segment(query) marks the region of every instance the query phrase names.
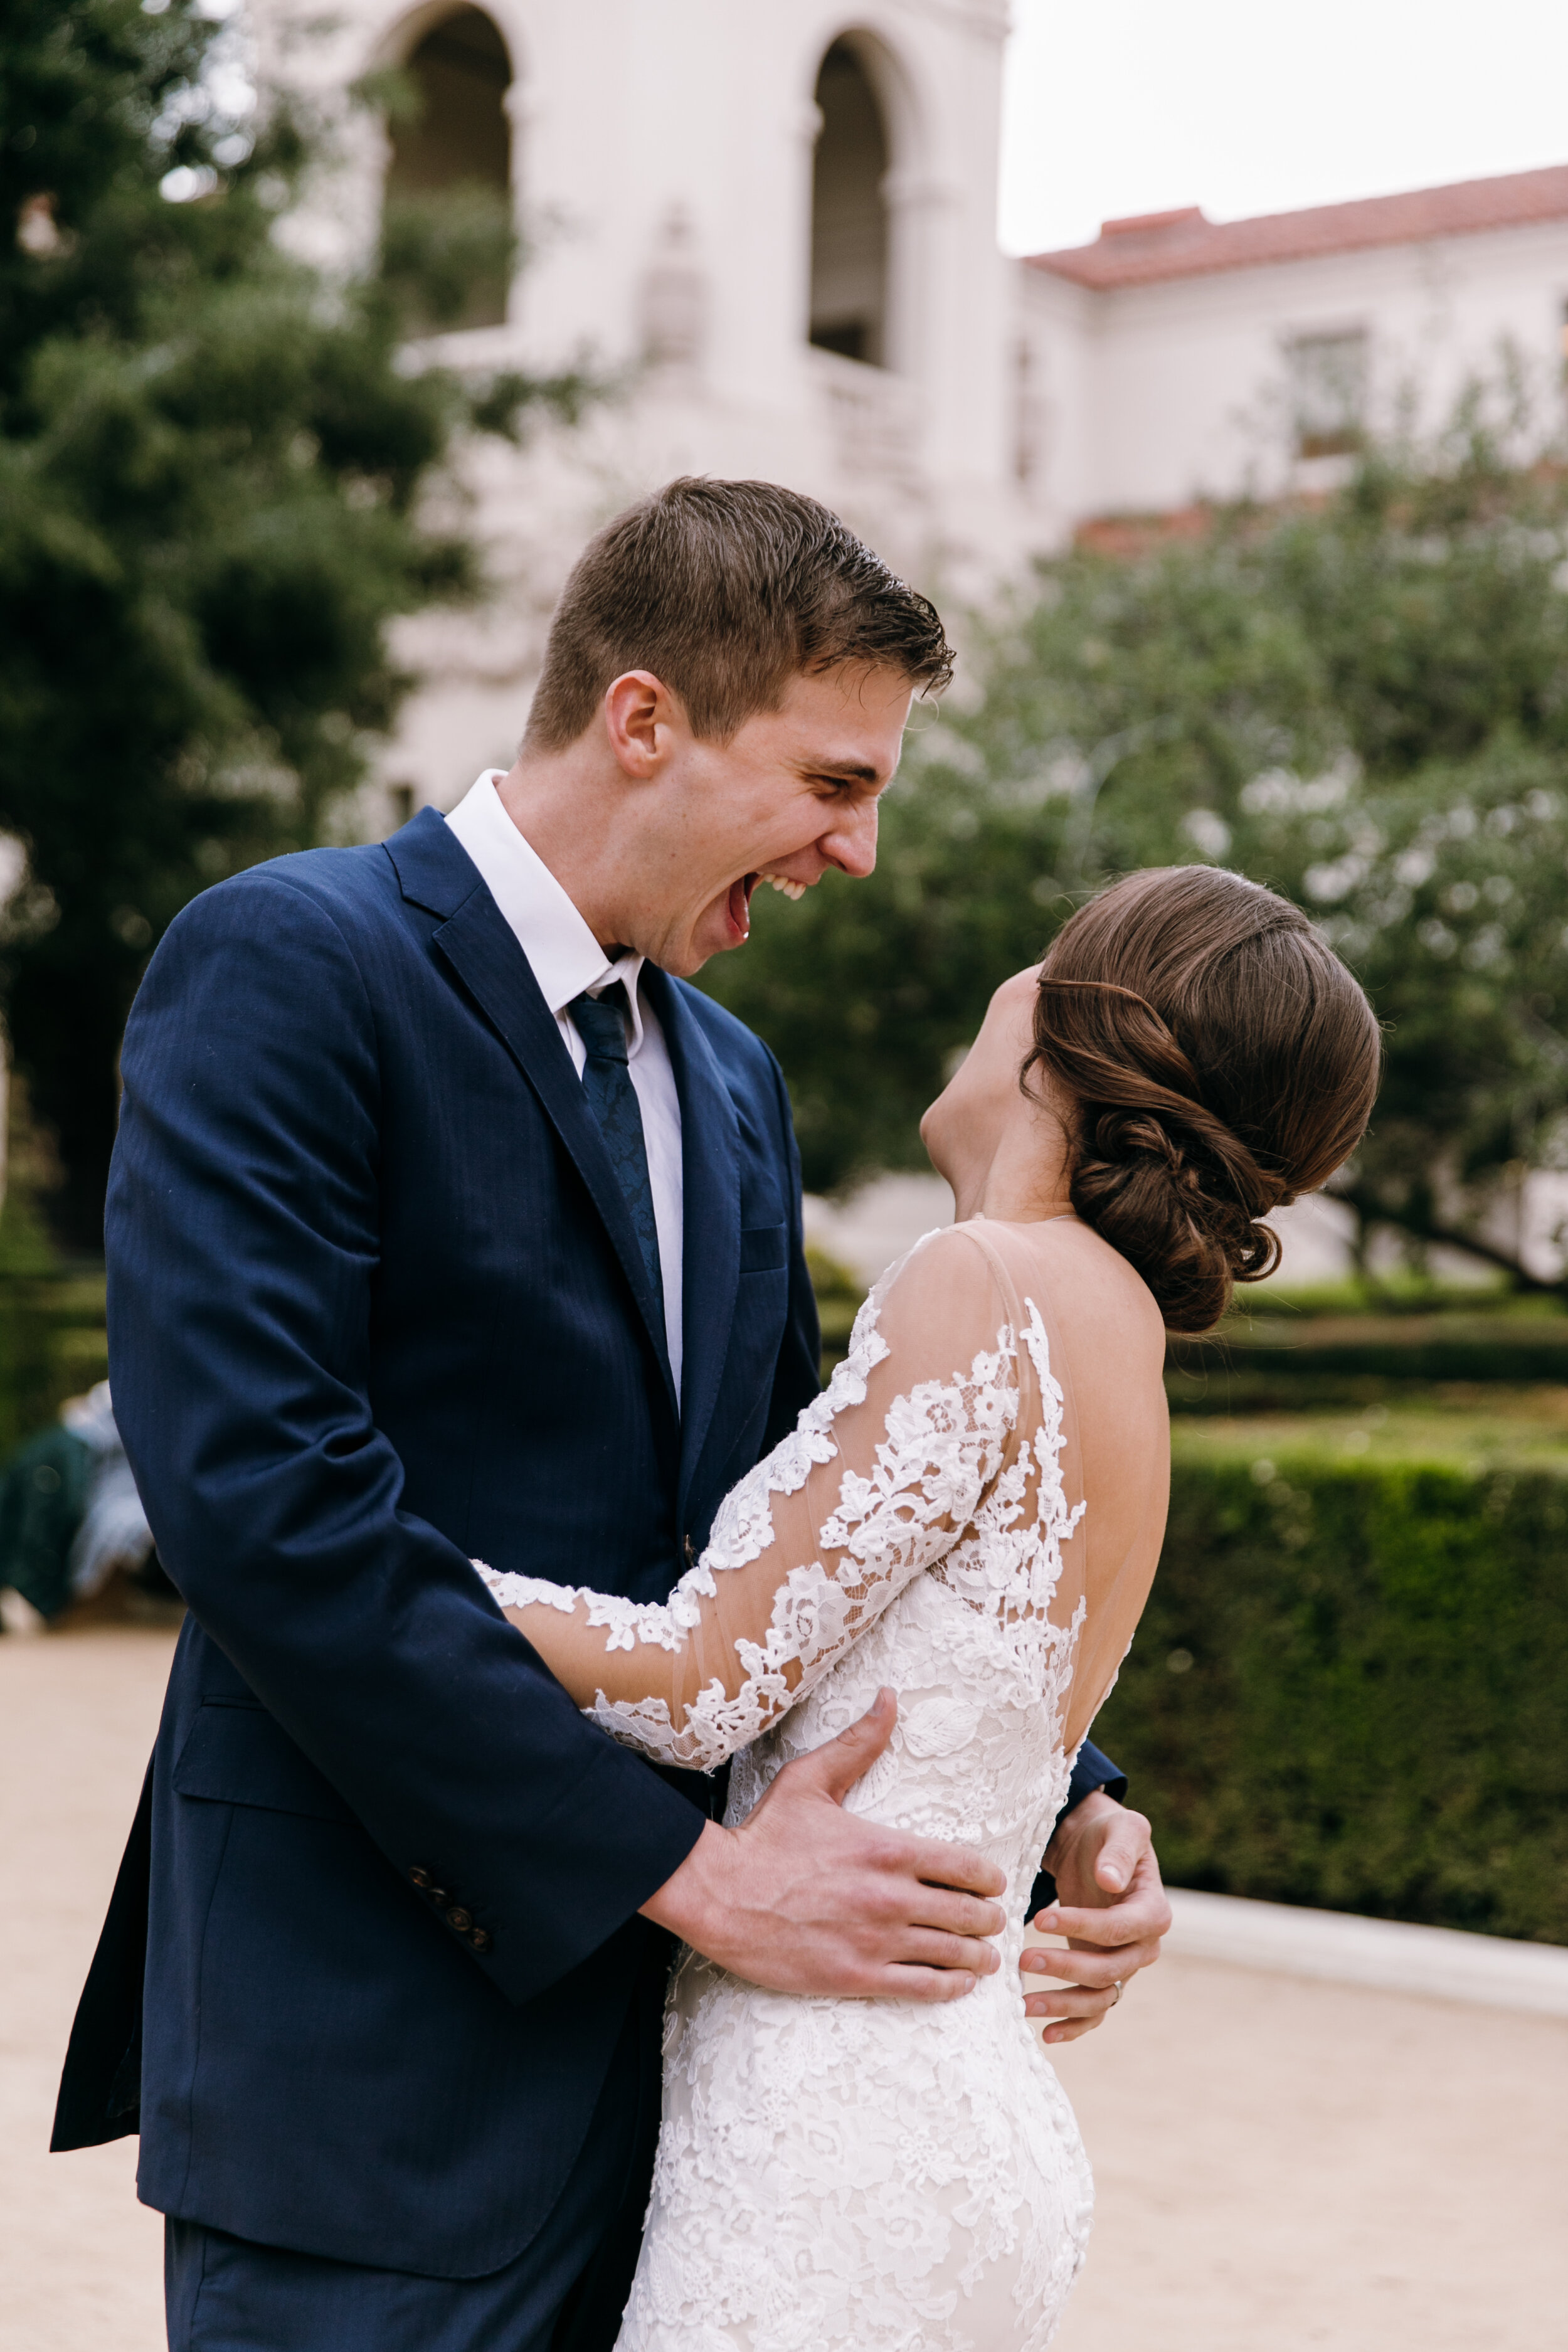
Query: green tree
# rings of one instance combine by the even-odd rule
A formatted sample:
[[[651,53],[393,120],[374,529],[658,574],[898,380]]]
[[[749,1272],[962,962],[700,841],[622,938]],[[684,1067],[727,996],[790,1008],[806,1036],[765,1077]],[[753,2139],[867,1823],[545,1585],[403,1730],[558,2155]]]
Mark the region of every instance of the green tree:
[[[1430,761],[1382,789],[1360,782],[1347,764],[1314,779],[1266,772],[1245,787],[1232,861],[1279,884],[1314,913],[1323,931],[1362,977],[1387,1029],[1386,1071],[1372,1135],[1335,1188],[1357,1211],[1364,1235],[1380,1223],[1398,1228],[1415,1243],[1458,1243],[1535,1287],[1496,1208],[1500,1196],[1531,1167],[1568,1165],[1568,757],[1506,733],[1464,761]]]
[[[274,233],[322,138],[285,102],[225,101],[226,32],[191,0],[10,0],[0,47],[0,824],[26,848],[28,881],[10,908],[3,974],[13,1052],[66,1171],[50,1213],[63,1240],[98,1248],[122,1023],[151,945],[195,890],[257,858],[318,839],[332,803],[359,782],[408,684],[386,647],[390,618],[478,589],[471,548],[420,520],[420,494],[466,425],[513,432],[536,399],[570,407],[584,387],[508,377],[476,385],[398,363],[407,320],[436,320],[462,303],[462,271],[494,269],[507,224],[401,220],[386,268],[331,282],[288,254]]]
[[[1388,1074],[1374,1129],[1345,1187],[1364,1222],[1395,1223],[1415,1240],[1464,1239],[1512,1263],[1509,1249],[1481,1229],[1500,1186],[1562,1151],[1568,1070],[1568,500],[1560,472],[1507,464],[1478,396],[1436,450],[1373,452],[1343,492],[1316,510],[1216,514],[1207,537],[1127,560],[1079,551],[1041,566],[1030,593],[979,634],[972,708],[914,722],[904,772],[887,798],[878,874],[863,884],[830,877],[796,907],[763,895],[751,947],[713,969],[710,985],[780,1051],[795,1098],[808,1183],[831,1188],[880,1166],[919,1165],[918,1115],[976,1027],[996,981],[1038,955],[1081,898],[1120,870],[1197,857],[1229,864],[1296,897],[1361,972],[1388,1027]]]

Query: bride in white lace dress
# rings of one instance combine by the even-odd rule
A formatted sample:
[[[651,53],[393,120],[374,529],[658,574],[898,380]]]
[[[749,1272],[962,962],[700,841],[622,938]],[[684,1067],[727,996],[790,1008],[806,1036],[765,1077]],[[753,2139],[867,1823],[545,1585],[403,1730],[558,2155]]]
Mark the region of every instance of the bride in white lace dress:
[[[1277,1245],[1256,1218],[1336,1168],[1361,1133],[1376,1084],[1377,1033],[1362,992],[1293,908],[1236,877],[1193,867],[1131,877],[1072,919],[1045,965],[1000,989],[973,1053],[922,1128],[933,1161],[953,1182],[961,1223],[921,1242],[871,1293],[826,1392],[722,1504],[703,1556],[658,1607],[482,1570],[498,1601],[597,1723],[655,1759],[707,1769],[734,1759],[727,1822],[744,1820],[784,1763],[841,1733],[889,1689],[899,1708],[891,1742],[847,1801],[865,1817],[980,1850],[1007,1876],[1002,1968],[940,2006],[771,1993],[684,1952],[668,1998],[663,2125],[646,2238],[617,2352],[1011,2352],[1048,2343],[1082,2258],[1092,2208],[1089,2170],[1070,2107],[1025,2014],[1016,1975],[1031,1881],[1066,1794],[1073,1757],[1112,1680],[1146,1596],[1163,1534],[1168,1481],[1163,1328],[1205,1328],[1224,1307],[1231,1280],[1269,1271]]]

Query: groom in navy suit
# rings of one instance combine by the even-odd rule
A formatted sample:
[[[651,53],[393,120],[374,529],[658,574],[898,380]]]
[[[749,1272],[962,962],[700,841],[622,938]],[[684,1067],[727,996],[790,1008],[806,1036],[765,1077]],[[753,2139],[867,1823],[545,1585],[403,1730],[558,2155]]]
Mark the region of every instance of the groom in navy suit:
[[[778,1990],[944,2000],[995,1964],[996,1876],[980,1858],[858,1822],[837,1801],[890,1735],[891,1709],[785,1771],[748,1824],[727,1831],[708,1782],[653,1768],[590,1727],[489,1599],[469,1561],[658,1600],[703,1543],[718,1502],[816,1392],[817,1343],[787,1096],[773,1056],[683,976],[745,938],[752,887],[867,873],[911,695],[951,667],[938,615],[814,502],[763,484],[675,483],[609,525],[579,562],[559,607],[519,764],[380,845],[280,859],[209,890],[176,920],[152,962],[124,1041],[124,1106],[109,1203],[110,1355],[117,1413],[163,1561],[190,1604],[141,1809],[72,2037],[55,2137],[67,2148],[141,2129],[140,2196],[164,2213],[173,2352],[543,2352],[612,2345],[637,2250],[658,2109],[658,2021],[672,1935]],[[1156,1948],[1163,1908],[1142,1824],[1110,1800],[1115,1768],[1087,1749],[1051,1856],[1086,1947],[1064,1961],[1076,1984],[1030,2004],[1080,2031]]]

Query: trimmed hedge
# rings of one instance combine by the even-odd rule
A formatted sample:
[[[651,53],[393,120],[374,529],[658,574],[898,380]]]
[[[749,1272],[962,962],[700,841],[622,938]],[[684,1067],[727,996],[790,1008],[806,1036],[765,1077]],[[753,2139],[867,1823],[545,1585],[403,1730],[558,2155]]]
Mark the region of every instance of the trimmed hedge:
[[[1131,1800],[1152,1816],[1166,1878],[1175,1885],[1568,1944],[1568,1481],[1548,1470],[1468,1472],[1418,1463],[1342,1465],[1303,1455],[1281,1460],[1263,1483],[1247,1463],[1176,1465],[1168,1538],[1147,1613],[1094,1735],[1131,1775]]]
[[[1275,1314],[1229,1318],[1218,1332],[1197,1339],[1171,1339],[1167,1351],[1167,1383],[1173,1408],[1189,1411],[1258,1410],[1278,1396],[1326,1401],[1331,1391],[1351,1393],[1365,1382],[1383,1393],[1389,1384],[1447,1382],[1568,1383],[1568,1316],[1450,1314],[1290,1318]]]

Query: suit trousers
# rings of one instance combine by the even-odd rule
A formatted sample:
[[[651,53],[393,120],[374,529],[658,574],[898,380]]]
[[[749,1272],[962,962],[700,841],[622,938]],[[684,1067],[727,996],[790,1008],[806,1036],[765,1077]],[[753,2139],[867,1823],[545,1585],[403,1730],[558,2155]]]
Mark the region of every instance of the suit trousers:
[[[253,2242],[172,2216],[165,2223],[165,2285],[169,2352],[612,2352],[639,2252],[658,2131],[661,1983],[645,1980],[635,1990],[583,2148],[548,2219],[525,2251],[498,2271],[478,2279],[447,2279],[362,2266]]]

